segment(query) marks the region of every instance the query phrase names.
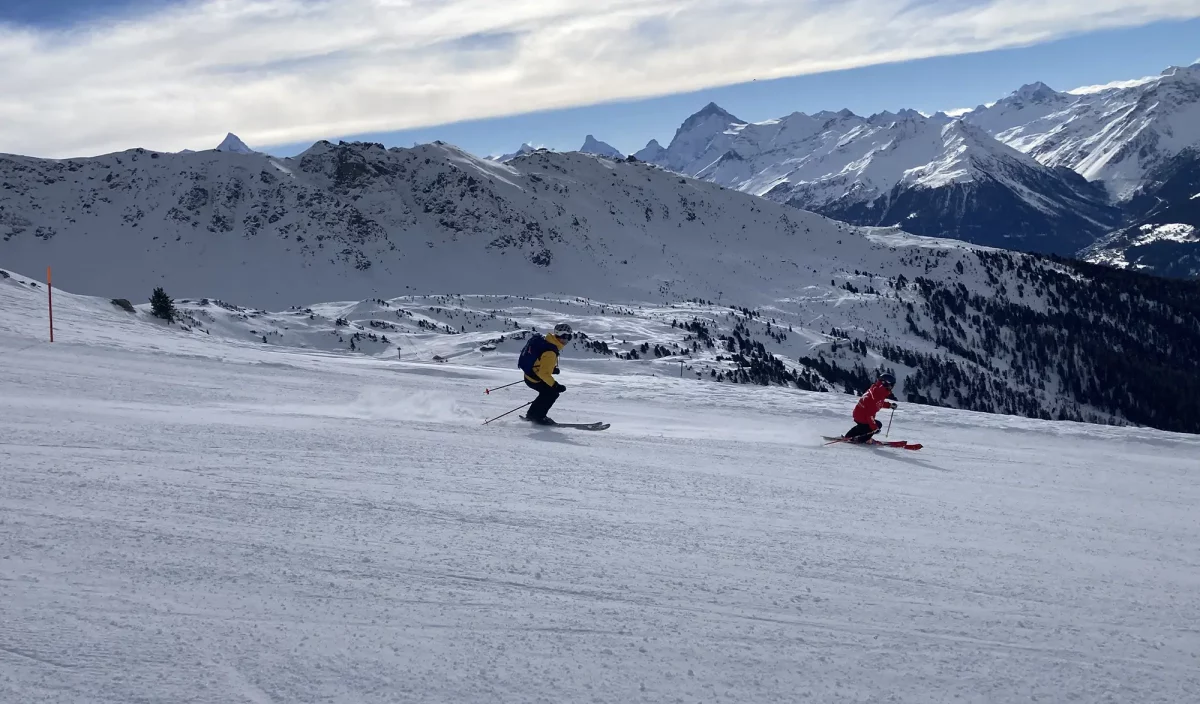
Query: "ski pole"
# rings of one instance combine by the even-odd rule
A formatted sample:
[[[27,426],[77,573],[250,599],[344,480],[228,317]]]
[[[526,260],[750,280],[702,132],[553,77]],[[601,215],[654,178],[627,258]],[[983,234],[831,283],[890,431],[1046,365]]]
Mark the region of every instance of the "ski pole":
[[[521,383],[521,381],[517,381],[506,385],[492,389],[485,388],[485,394],[490,394],[490,391],[495,390],[499,390],[510,387],[517,384]]]
[[[529,402],[511,410],[501,415],[486,421],[482,424],[486,425],[493,421],[508,415],[514,412],[522,409],[528,406],[532,405],[533,401]]]
[[[887,432],[885,432],[885,437],[888,437],[890,434],[890,426],[892,422],[892,418],[894,417],[895,407],[893,406],[891,410],[891,413],[889,417]]]

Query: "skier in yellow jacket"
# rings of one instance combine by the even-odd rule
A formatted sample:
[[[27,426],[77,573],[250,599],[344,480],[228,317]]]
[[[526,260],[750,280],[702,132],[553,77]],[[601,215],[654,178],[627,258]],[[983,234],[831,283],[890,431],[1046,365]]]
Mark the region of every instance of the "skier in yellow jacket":
[[[556,325],[552,333],[544,337],[536,335],[531,338],[523,350],[517,364],[525,372],[524,380],[527,386],[539,393],[538,397],[531,405],[523,419],[545,425],[555,425],[554,421],[546,416],[549,411],[566,387],[556,381],[553,375],[559,371],[557,367],[559,353],[572,338],[573,334],[570,324],[563,323]]]

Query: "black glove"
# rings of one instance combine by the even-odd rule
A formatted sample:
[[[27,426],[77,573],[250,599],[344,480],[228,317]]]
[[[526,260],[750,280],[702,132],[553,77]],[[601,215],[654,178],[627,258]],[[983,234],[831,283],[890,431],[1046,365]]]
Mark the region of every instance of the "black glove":
[[[556,383],[555,387],[554,387],[557,392],[561,394],[562,393],[566,391],[566,387],[560,383]]]
[[[898,403],[893,401],[890,405],[890,409],[894,410],[898,408]]]
[[[553,370],[553,374],[559,374],[560,372],[559,368],[556,366]]]

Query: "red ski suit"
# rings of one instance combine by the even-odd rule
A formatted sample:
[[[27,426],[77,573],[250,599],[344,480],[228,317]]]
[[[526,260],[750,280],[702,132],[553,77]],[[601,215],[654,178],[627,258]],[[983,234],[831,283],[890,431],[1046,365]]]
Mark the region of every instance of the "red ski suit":
[[[853,422],[875,427],[875,415],[883,408],[889,406],[888,398],[892,391],[881,382],[877,381],[860,399],[853,411]]]

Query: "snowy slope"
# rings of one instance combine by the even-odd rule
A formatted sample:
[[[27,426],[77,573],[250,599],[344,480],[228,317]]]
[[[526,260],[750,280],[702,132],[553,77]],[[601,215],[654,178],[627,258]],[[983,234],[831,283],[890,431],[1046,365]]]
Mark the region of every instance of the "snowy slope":
[[[1125,201],[1144,185],[1149,174],[1188,147],[1200,146],[1200,63],[1187,67],[1170,67],[1159,76],[1109,87],[1099,86],[1076,92],[1058,93],[1041,84],[1026,87],[989,107],[981,106],[962,119],[982,127],[1002,141],[1048,165],[1073,169],[1090,181],[1103,182],[1114,200]]]
[[[530,399],[524,387],[486,395],[482,391],[513,380],[515,370],[464,362],[435,365],[285,348],[180,331],[98,301],[61,294],[56,343],[44,342],[43,294],[13,276],[0,282],[0,455],[0,701],[112,702],[680,701],[824,702],[1099,701],[1185,703],[1199,688],[1200,555],[1196,436],[985,415],[901,404],[890,435],[926,443],[918,453],[820,445],[820,436],[847,429],[854,397],[579,369],[574,352],[564,361],[558,419],[612,421],[604,434],[534,429],[508,417],[486,427],[481,422]]]
[[[634,156],[672,170],[859,224],[902,227],[917,234],[957,238],[986,245],[1047,252],[1072,253],[1115,225],[1120,214],[1105,203],[1104,194],[1073,173],[1044,167],[1035,160],[1000,143],[982,131],[941,114],[929,118],[910,110],[864,118],[847,111],[810,115],[799,113],[760,123],[745,123],[713,103],[685,121],[666,150],[654,143]]]
[[[527,333],[567,321],[581,334],[572,347],[596,370],[631,369],[640,375],[684,377],[707,383],[777,385],[818,391],[861,392],[882,368],[901,374],[900,399],[973,410],[1104,423],[1129,423],[1200,433],[1200,413],[1187,399],[1200,392],[1200,379],[1190,373],[1190,360],[1200,353],[1200,288],[1189,282],[1170,284],[1069,261],[1059,262],[886,230],[845,231],[833,244],[841,253],[797,252],[781,282],[760,278],[761,291],[743,300],[746,291],[714,277],[716,300],[693,297],[651,301],[619,297],[626,287],[610,281],[608,299],[571,294],[540,296],[508,293],[415,295],[301,304],[273,312],[214,298],[181,298],[181,332],[250,344],[426,361],[469,359],[510,369]],[[0,285],[40,299],[37,283],[0,271]],[[112,313],[108,297],[89,301],[87,307]],[[759,256],[761,270],[773,269],[771,260]],[[134,297],[144,318],[149,305]]]

